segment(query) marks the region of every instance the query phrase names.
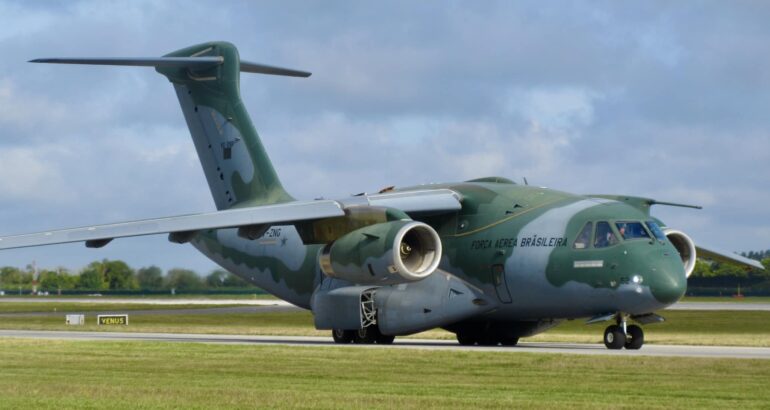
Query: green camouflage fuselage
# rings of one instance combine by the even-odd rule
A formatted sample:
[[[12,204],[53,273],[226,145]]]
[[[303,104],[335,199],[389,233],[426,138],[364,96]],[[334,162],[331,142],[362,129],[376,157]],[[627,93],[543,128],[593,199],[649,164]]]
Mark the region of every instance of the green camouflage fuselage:
[[[497,304],[497,308],[485,315],[492,320],[533,320],[587,317],[618,311],[634,314],[649,313],[673,303],[683,295],[686,285],[684,267],[677,251],[669,241],[650,239],[619,240],[615,245],[598,248],[575,249],[575,239],[586,222],[647,221],[653,219],[642,210],[618,201],[585,197],[543,188],[517,185],[509,182],[465,182],[457,184],[430,185],[429,188],[449,188],[463,196],[462,208],[459,212],[414,218],[432,226],[440,235],[443,247],[440,269],[475,286]],[[192,243],[202,252],[220,265],[281,298],[304,308],[310,308],[311,295],[325,278],[318,265],[319,245],[304,245],[294,226],[277,226],[268,230],[262,238],[252,241],[239,237],[234,229],[213,230],[200,234]],[[403,190],[427,188],[423,186]]]

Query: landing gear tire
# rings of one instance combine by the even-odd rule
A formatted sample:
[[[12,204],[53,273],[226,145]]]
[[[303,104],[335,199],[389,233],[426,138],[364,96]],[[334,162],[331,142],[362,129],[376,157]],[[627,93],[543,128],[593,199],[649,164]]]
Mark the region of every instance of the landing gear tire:
[[[376,342],[376,338],[380,334],[374,326],[370,326],[357,330],[354,334],[353,343],[358,344],[372,344]]]
[[[479,346],[496,346],[500,344],[500,337],[496,332],[489,330],[479,335],[477,342]]]
[[[471,332],[457,332],[456,335],[458,341],[460,345],[467,346],[471,346],[475,344],[477,340],[475,334]]]
[[[332,336],[335,343],[342,344],[348,344],[353,340],[356,332],[352,330],[334,329],[332,331]]]
[[[623,331],[621,327],[617,325],[612,325],[607,327],[604,333],[604,343],[607,348],[613,350],[618,350],[623,348],[626,343],[626,336]]]
[[[634,325],[627,326],[627,338],[625,344],[625,348],[629,350],[638,350],[643,346],[644,342],[644,334],[642,329],[638,326]]]
[[[506,346],[516,346],[519,340],[519,338],[515,337],[502,337],[500,341],[501,345]]]

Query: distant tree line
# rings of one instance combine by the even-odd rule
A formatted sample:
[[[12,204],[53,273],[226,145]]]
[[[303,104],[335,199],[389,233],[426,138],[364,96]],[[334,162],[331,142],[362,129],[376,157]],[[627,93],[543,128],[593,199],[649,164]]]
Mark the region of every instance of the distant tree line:
[[[167,290],[186,291],[242,288],[255,288],[232,273],[219,269],[213,271],[203,277],[193,270],[177,268],[171,269],[165,272],[156,266],[143,267],[135,270],[122,260],[106,260],[92,262],[78,272],[72,272],[65,268],[37,270],[37,283],[35,283],[35,266],[29,265],[24,269],[8,266],[0,268],[0,290],[11,292],[18,289],[29,290],[36,286],[38,290],[51,292],[73,290],[101,291],[105,290],[139,290],[158,291]]]
[[[37,284],[34,283],[35,269],[31,264],[23,269],[9,266],[0,267],[0,289],[9,292],[19,289],[27,291],[36,286],[38,290],[51,292],[72,290],[93,291],[113,291],[117,290],[134,291],[206,291],[232,289],[258,289],[232,273],[218,269],[203,277],[193,270],[178,268],[171,269],[165,272],[156,266],[143,267],[135,270],[122,260],[106,260],[92,262],[78,272],[72,272],[65,268],[37,270]],[[765,266],[765,270],[747,269],[731,263],[711,263],[698,260],[689,282],[707,286],[711,284],[728,285],[740,282],[747,284],[770,283],[770,250],[743,252],[743,256],[759,261]]]

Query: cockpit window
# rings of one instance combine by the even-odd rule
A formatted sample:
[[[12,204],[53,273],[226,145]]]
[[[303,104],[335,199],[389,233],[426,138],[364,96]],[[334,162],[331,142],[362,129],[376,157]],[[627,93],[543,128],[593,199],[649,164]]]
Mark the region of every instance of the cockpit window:
[[[618,243],[618,239],[613,232],[608,222],[601,221],[596,224],[596,233],[594,243],[594,248],[601,248],[611,246]]]
[[[593,229],[593,222],[587,222],[580,232],[575,241],[573,247],[576,249],[584,249],[589,247],[591,238],[591,234]]]
[[[650,238],[649,233],[645,229],[641,222],[631,221],[623,221],[617,222],[615,224],[618,231],[621,235],[624,240],[641,239]]]
[[[657,239],[661,241],[665,241],[666,237],[656,222],[652,221],[647,221],[646,224],[647,225],[649,229]]]

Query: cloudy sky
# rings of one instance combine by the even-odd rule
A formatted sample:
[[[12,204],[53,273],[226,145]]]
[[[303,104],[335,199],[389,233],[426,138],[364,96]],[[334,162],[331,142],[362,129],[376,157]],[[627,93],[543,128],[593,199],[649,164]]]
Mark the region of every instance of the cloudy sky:
[[[770,24],[770,2],[748,1],[531,2],[310,2],[144,1],[20,2],[1,0],[0,15],[0,235],[214,210],[214,206],[174,93],[167,81],[149,68],[34,65],[25,62],[31,58],[78,56],[157,56],[201,41],[226,40],[235,43],[244,59],[312,71],[309,80],[244,74],[241,83],[243,97],[286,188],[297,198],[338,197],[392,185],[456,181],[494,174],[575,193],[619,193],[703,205],[703,211],[658,207],[655,215],[701,242],[729,250],[770,249]],[[77,268],[100,258],[122,258],[133,266],[190,267],[205,273],[215,266],[189,246],[171,244],[163,237],[122,239],[96,251],[80,244],[2,251],[0,265],[23,266],[35,260],[39,266]]]

